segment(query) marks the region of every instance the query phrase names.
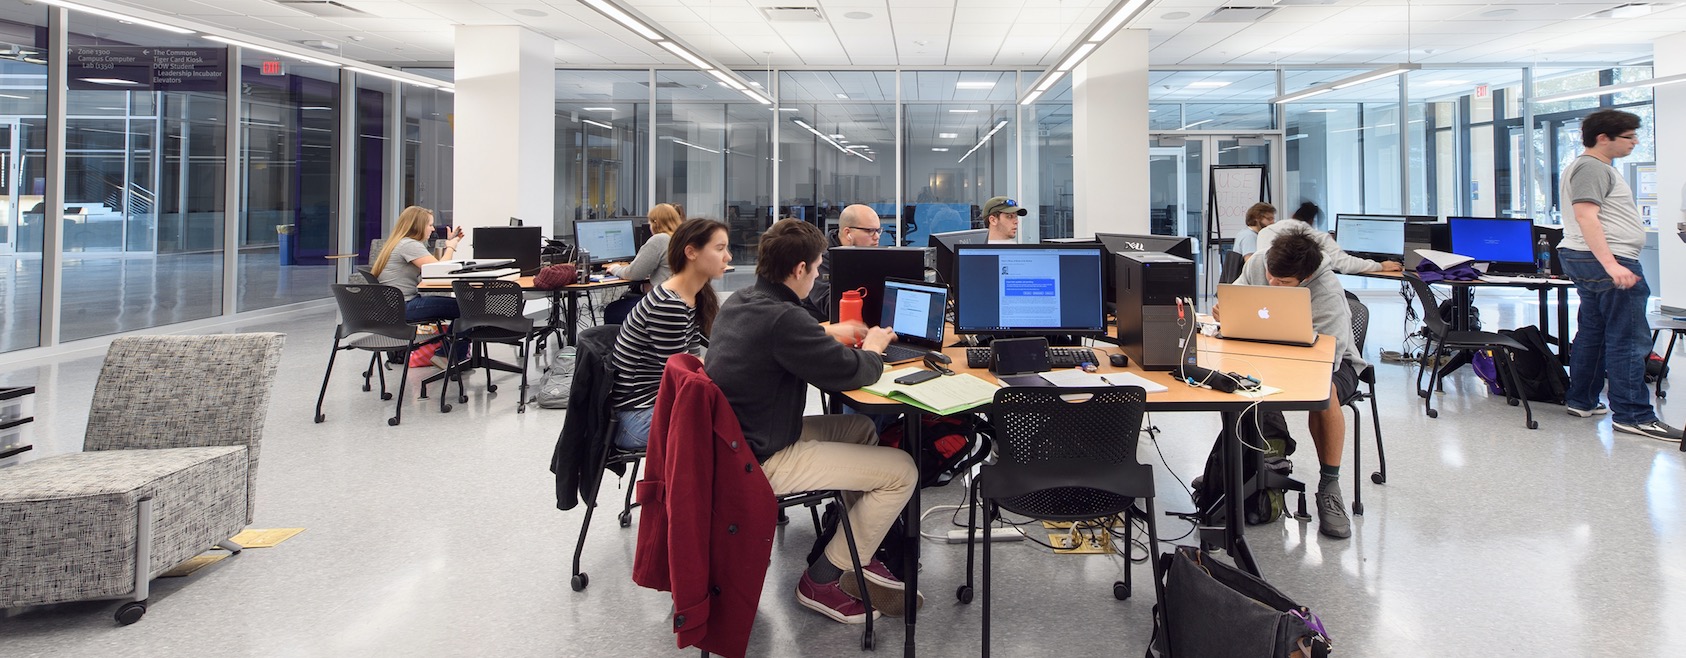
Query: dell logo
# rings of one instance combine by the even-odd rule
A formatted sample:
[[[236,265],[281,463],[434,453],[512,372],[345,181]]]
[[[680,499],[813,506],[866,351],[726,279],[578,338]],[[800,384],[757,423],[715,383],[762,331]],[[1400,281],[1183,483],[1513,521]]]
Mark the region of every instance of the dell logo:
[[[1125,241],[1125,243],[1131,250],[1136,251],[1147,251],[1144,243],[1137,242],[1131,241]]]

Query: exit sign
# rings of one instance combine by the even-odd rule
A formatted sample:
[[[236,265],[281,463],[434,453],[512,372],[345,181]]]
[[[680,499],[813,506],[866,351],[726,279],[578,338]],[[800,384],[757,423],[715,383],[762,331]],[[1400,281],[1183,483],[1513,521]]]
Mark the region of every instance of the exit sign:
[[[1490,97],[1490,87],[1486,84],[1476,85],[1474,92],[1474,97],[1478,99],[1484,99]]]
[[[279,60],[266,60],[261,63],[260,68],[260,74],[266,76],[282,76],[286,74],[283,62]]]

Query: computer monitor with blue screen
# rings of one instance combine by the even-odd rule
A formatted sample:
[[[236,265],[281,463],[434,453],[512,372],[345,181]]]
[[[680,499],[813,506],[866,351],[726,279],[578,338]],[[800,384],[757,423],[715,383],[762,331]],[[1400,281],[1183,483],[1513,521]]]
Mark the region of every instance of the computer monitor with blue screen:
[[[1400,260],[1405,254],[1405,226],[1407,218],[1403,216],[1338,214],[1336,225],[1336,237],[1342,249],[1352,255],[1375,260]]]
[[[1103,246],[1035,244],[1011,245],[957,244],[955,262],[956,331],[960,333],[989,334],[997,336],[1054,335],[1103,336],[1106,329],[1103,301]]]
[[[592,264],[598,264],[629,260],[636,255],[637,248],[635,239],[634,220],[629,218],[620,219],[586,220],[575,221],[575,234],[577,246],[588,251]]]
[[[1491,264],[1490,271],[1532,271],[1534,267],[1532,220],[1525,218],[1492,218],[1450,217],[1448,220],[1452,252],[1478,261]]]

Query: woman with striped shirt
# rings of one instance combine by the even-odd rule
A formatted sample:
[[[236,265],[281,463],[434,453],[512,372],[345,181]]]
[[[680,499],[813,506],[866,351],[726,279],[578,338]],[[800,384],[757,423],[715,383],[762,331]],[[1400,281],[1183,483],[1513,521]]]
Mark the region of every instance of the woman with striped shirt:
[[[719,306],[711,281],[722,278],[731,259],[728,243],[728,226],[718,221],[691,218],[674,230],[666,256],[672,275],[640,300],[623,324],[611,357],[617,372],[610,400],[619,422],[614,444],[625,449],[642,449],[647,445],[654,404],[667,357],[686,351],[701,358]]]

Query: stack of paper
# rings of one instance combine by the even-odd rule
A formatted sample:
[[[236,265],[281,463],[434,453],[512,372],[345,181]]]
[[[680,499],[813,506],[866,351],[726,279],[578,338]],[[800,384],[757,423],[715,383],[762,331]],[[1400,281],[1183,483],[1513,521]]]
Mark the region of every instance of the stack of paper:
[[[1041,374],[1041,378],[1058,387],[1138,386],[1142,387],[1148,394],[1167,391],[1167,387],[1129,372],[1113,372],[1102,374],[1089,373],[1077,368],[1050,371]]]
[[[868,392],[900,401],[939,415],[949,415],[990,403],[999,387],[977,377],[967,374],[943,376],[914,385],[896,384],[894,380],[920,370],[917,366],[885,371],[879,381],[862,389]]]

